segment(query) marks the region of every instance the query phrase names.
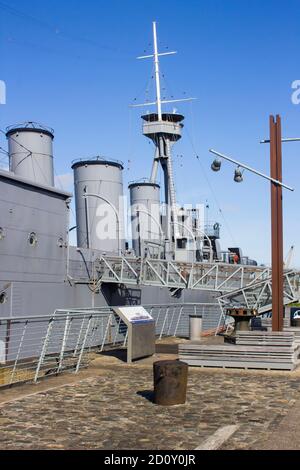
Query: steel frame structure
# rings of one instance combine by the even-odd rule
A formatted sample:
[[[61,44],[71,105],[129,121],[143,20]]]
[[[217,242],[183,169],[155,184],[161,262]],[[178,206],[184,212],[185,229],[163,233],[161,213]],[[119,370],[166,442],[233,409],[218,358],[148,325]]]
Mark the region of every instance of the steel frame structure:
[[[272,282],[272,274],[270,271],[268,277],[262,280],[257,280],[242,288],[223,294],[217,299],[219,303],[221,311],[221,315],[219,320],[218,329],[221,327],[222,319],[225,324],[226,320],[226,308],[243,308],[256,310],[260,315],[272,311],[272,301],[273,297]],[[285,272],[283,278],[283,305],[287,305],[291,303],[299,301],[300,297],[300,273],[296,271],[293,270]]]
[[[99,286],[103,283],[116,283],[132,285],[148,285],[180,289],[188,289],[221,292],[229,292],[246,287],[259,280],[263,280],[269,278],[271,271],[269,268],[253,266],[218,263],[187,263],[147,258],[141,259],[142,258],[111,257],[103,256],[95,261],[95,272],[97,272],[97,278],[92,281]]]

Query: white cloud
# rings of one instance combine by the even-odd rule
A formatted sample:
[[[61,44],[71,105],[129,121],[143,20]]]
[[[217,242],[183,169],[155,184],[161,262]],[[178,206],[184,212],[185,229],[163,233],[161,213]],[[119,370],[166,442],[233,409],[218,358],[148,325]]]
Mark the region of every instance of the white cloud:
[[[73,173],[66,173],[68,174],[59,175],[55,177],[55,185],[59,188],[63,189],[64,190],[73,190]]]

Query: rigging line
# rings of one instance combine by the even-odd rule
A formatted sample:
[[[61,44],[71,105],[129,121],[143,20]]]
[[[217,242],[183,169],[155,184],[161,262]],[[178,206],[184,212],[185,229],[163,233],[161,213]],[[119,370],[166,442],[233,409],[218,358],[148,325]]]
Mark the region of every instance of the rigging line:
[[[160,66],[160,74],[162,83],[164,86],[166,96],[168,91],[169,91],[171,98],[175,97],[175,94],[172,92],[174,91],[172,87],[171,87],[169,82],[166,78],[166,76],[163,67]]]
[[[32,162],[34,158],[36,163],[45,181],[45,184],[47,184],[47,180],[46,175],[43,170],[39,163],[37,158],[35,158],[39,155],[44,155],[44,154],[36,153],[34,154],[32,154]],[[54,174],[58,175],[57,174],[55,170],[53,165],[54,173]],[[33,167],[33,171],[35,175],[34,169]],[[49,155],[46,154],[48,157]],[[64,191],[63,187],[62,190]],[[53,156],[50,157],[53,158]]]
[[[70,210],[72,214],[73,219],[72,224],[69,225],[73,225],[75,224],[76,226],[77,219],[76,221],[76,216],[72,206],[70,204]],[[87,235],[86,231],[80,230],[78,228],[78,224],[76,230],[77,231],[82,234],[82,235],[87,236]],[[86,244],[87,242],[87,237],[85,240]]]
[[[100,203],[98,198],[92,198],[97,200],[95,202],[96,208],[95,212],[94,210],[92,219],[90,219],[90,225],[89,230],[90,228],[90,233],[93,233],[94,231],[94,226],[96,222],[96,218],[99,217],[97,214],[98,211],[100,206],[103,205],[110,205],[106,203],[102,200]],[[99,180],[98,185],[98,189],[96,190],[96,194],[100,195],[101,194],[100,189],[101,191],[101,180]],[[89,203],[88,198],[86,198],[87,202]],[[106,213],[107,212],[103,213],[106,214]]]
[[[215,192],[211,183],[207,175],[203,165],[196,150],[193,137],[191,136],[187,127],[185,129],[189,140],[190,140],[191,145],[195,156],[201,167],[202,171],[203,174],[212,194],[218,209],[218,210],[222,217],[224,221],[227,230],[234,244],[237,246],[237,244],[226,218],[224,213],[221,207]],[[192,124],[193,122],[193,114],[191,109]],[[192,102],[191,105],[192,107]]]
[[[60,187],[60,189],[64,191],[65,190],[63,186],[61,181],[60,176],[57,172],[55,168],[54,167],[54,172],[56,180],[58,183]]]
[[[8,156],[9,156],[9,152],[7,152],[4,148],[0,147],[0,153],[2,153]]]
[[[70,40],[83,43],[92,46],[105,50],[119,53],[121,55],[129,54],[128,50],[117,48],[101,44],[87,38],[82,37],[62,31],[60,31],[57,25],[46,22],[29,14],[13,8],[6,4],[0,1],[0,8],[15,16],[19,17],[22,19],[28,20],[37,24],[41,27],[46,29],[57,36]]]
[[[34,177],[34,181],[37,182],[37,181],[34,165],[34,156],[32,153],[31,156],[32,169]],[[17,167],[19,165],[18,163]],[[24,162],[24,159],[23,160]]]
[[[134,148],[133,141],[134,143],[133,136],[133,120],[132,115],[133,109],[131,108],[129,108],[128,113],[128,133],[129,137],[128,142],[128,162],[127,171],[130,171],[131,167],[132,159],[134,155]]]
[[[28,157],[33,156],[33,151],[28,149],[28,148],[23,145],[14,138],[12,136],[8,137],[14,142],[20,146],[20,147],[28,152],[28,156],[27,154],[23,159],[19,161],[16,168],[15,169],[28,158]],[[44,156],[48,156],[49,158],[49,154],[40,153],[36,153],[36,155]],[[7,134],[6,132],[1,129],[0,128],[0,132],[6,136]],[[52,158],[53,158],[52,154],[51,157]],[[7,154],[9,155],[8,151]]]
[[[146,81],[145,86],[144,84],[140,91],[135,97],[133,101],[136,101],[141,95],[145,93],[145,94],[149,93],[151,86],[152,82],[153,84],[154,72],[154,65],[152,65],[152,68],[151,73],[149,77]]]
[[[22,148],[28,152],[31,153],[33,152],[27,148],[23,145],[21,144],[15,139],[11,136],[10,135],[10,139],[16,143]],[[7,136],[7,132],[0,128],[0,133],[2,133],[5,137]]]
[[[43,170],[38,161],[38,156],[49,156],[48,154],[36,153],[34,153],[30,151],[31,152],[27,155],[21,160],[18,163],[15,169],[16,170],[20,164],[24,162],[28,157],[32,157],[31,160],[32,165],[32,169],[34,176],[34,181],[37,182],[37,180],[34,166],[34,162],[38,167],[45,181],[45,184],[47,184],[47,179],[45,174]],[[53,156],[50,157],[53,158]]]
[[[47,184],[47,179],[45,174],[43,170],[38,161],[37,156],[37,155],[41,155],[39,154],[31,154],[32,159],[31,160],[32,164],[32,168],[34,176],[34,181],[38,182],[37,181],[34,165],[34,161],[35,163],[39,169],[45,181],[45,184]],[[30,155],[29,155],[23,159],[23,160],[19,162],[16,168],[18,167],[20,163],[22,163],[25,159],[29,157]]]
[[[16,16],[20,17],[20,18],[29,20],[39,24],[42,27],[46,28],[52,32],[56,32],[57,31],[57,27],[46,22],[21,11],[14,8],[2,2],[0,2],[0,6],[3,11],[3,9],[5,10],[9,13]]]
[[[31,152],[30,152],[21,160],[20,160],[15,168],[15,171],[27,158],[32,157],[33,157],[33,153]]]
[[[222,217],[229,235],[230,235],[231,238],[234,244],[237,246],[237,243],[233,234],[230,228],[230,226],[228,222],[222,209],[221,208],[218,200],[211,184],[205,172],[204,168],[200,159],[198,155],[196,155],[197,160],[199,163],[201,167],[202,171],[209,186],[216,204],[219,212]]]

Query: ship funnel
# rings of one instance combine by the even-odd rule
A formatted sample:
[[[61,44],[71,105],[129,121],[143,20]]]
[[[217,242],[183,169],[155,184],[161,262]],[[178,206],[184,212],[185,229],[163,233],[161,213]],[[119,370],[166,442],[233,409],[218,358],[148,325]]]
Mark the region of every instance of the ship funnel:
[[[131,183],[129,186],[131,209],[131,218],[132,236],[133,248],[136,256],[145,256],[145,251],[154,256],[159,257],[163,250],[164,238],[162,231],[160,220],[160,186],[157,184],[145,181]]]
[[[86,160],[82,159],[73,162],[72,168],[74,172],[75,194],[77,229],[77,243],[78,247],[96,249],[109,254],[120,255],[124,248],[124,211],[123,188],[123,166],[122,162],[112,160],[101,157],[95,157]]]
[[[27,122],[22,124],[13,126],[7,128],[6,136],[8,140],[9,160],[10,171],[21,177],[25,178],[39,184],[50,186],[54,186],[53,148],[54,131],[38,123],[32,122]]]

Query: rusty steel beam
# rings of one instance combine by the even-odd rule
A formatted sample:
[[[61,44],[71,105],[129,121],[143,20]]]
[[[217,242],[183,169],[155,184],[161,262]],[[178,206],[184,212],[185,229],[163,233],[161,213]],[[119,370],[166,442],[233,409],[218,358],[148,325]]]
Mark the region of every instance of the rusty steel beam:
[[[283,327],[283,240],[283,225],[282,202],[282,187],[271,181],[271,223],[272,245],[272,331],[282,331]],[[270,116],[270,157],[271,177],[282,182],[282,148],[281,125],[281,118],[277,115],[275,121],[274,116]]]

